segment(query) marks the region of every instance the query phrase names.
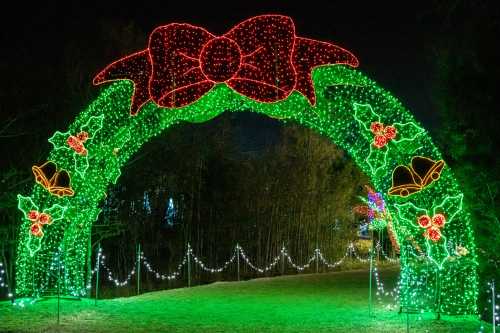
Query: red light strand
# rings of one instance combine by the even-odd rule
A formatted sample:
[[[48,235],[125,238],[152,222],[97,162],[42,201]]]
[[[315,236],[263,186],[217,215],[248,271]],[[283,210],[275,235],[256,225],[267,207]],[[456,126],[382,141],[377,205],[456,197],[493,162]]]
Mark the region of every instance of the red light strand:
[[[116,80],[130,80],[135,83],[130,112],[135,115],[144,104],[150,100],[163,107],[180,107],[193,103],[213,88],[215,84],[223,82],[239,93],[260,102],[273,102],[285,99],[295,90],[306,96],[311,105],[315,105],[316,98],[311,77],[312,68],[328,64],[343,64],[355,67],[359,65],[357,58],[350,52],[333,44],[295,36],[295,25],[290,17],[278,15],[263,15],[248,19],[240,23],[222,36],[215,36],[203,28],[187,24],[174,23],[158,27],[151,33],[147,49],[122,58],[110,64],[94,78],[94,85]]]

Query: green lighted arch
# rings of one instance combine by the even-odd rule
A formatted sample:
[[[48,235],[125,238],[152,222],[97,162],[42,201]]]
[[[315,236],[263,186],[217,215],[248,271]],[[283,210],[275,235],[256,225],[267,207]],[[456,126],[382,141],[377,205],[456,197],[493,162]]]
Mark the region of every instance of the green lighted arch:
[[[475,245],[470,224],[470,217],[462,203],[462,193],[450,169],[445,165],[439,178],[415,193],[405,197],[389,195],[393,170],[399,165],[410,165],[413,156],[423,156],[438,162],[442,158],[427,132],[417,123],[411,113],[396,99],[358,71],[340,65],[317,67],[312,73],[318,103],[313,107],[299,92],[294,92],[284,101],[273,103],[261,103],[238,94],[223,84],[217,86],[193,104],[180,108],[160,108],[150,102],[135,116],[129,116],[130,99],[133,87],[129,81],[116,82],[107,87],[95,101],[77,117],[65,133],[57,132],[49,140],[54,147],[48,158],[70,174],[74,196],[57,197],[36,183],[29,197],[19,196],[19,207],[26,214],[31,210],[51,213],[53,218],[52,224],[43,226],[44,237],[33,236],[30,229],[32,223],[25,215],[20,230],[17,261],[17,295],[36,296],[51,286],[50,266],[57,249],[61,249],[64,262],[64,292],[75,295],[85,295],[87,275],[86,265],[87,245],[92,225],[99,215],[101,202],[105,197],[108,186],[118,181],[121,166],[150,139],[175,124],[182,122],[204,122],[226,111],[252,111],[288,121],[294,121],[327,137],[349,153],[363,172],[370,176],[376,190],[383,193],[387,208],[391,215],[397,240],[401,248],[401,302],[402,306],[453,314],[476,312],[477,282]],[[431,216],[442,212],[446,217],[446,224],[441,228],[442,238],[436,243],[423,236],[424,228],[417,224],[417,217],[426,214]],[[375,121],[395,126],[398,135],[380,150],[372,145],[373,135],[369,126]],[[82,157],[69,148],[66,142],[69,135],[75,135],[83,130],[87,131],[91,137],[84,143],[89,155]]]

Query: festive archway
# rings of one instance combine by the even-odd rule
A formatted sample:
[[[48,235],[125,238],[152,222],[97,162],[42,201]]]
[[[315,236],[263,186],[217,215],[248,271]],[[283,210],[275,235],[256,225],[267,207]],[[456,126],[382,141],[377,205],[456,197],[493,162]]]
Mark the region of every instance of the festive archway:
[[[23,219],[20,229],[17,259],[16,293],[22,296],[36,296],[54,284],[50,272],[54,257],[60,254],[64,263],[63,291],[75,295],[86,295],[87,247],[92,225],[98,216],[109,185],[118,181],[121,166],[151,138],[180,122],[204,122],[224,112],[252,111],[287,121],[294,121],[329,138],[346,151],[371,180],[379,194],[370,193],[376,204],[374,227],[387,227],[400,249],[401,275],[400,301],[403,307],[453,314],[474,313],[476,309],[477,282],[475,246],[468,213],[462,202],[463,196],[458,183],[428,134],[399,101],[357,70],[358,61],[351,53],[335,45],[296,36],[292,19],[279,15],[264,15],[244,21],[219,38],[202,28],[186,24],[171,24],[155,29],[150,37],[148,48],[112,63],[96,76],[94,84],[116,80],[63,132],[57,131],[48,141],[54,146],[47,160],[33,167],[36,183],[30,196],[18,196]]]

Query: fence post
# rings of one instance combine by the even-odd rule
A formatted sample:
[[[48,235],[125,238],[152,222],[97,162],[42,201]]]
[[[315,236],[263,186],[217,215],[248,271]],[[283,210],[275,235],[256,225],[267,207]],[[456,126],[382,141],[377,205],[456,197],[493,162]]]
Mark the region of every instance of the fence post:
[[[236,247],[237,264],[237,281],[240,281],[240,251],[239,244],[237,244]]]
[[[373,240],[373,229],[371,232],[372,243],[371,241],[370,257],[369,284],[369,316],[371,316],[372,306],[372,278],[373,272],[372,274],[373,266],[373,251],[374,247]]]
[[[101,251],[100,242],[98,244],[97,258],[96,261],[96,268],[95,266],[96,273],[96,277],[95,296],[95,307],[97,304],[99,288],[99,280],[100,262],[100,255]]]
[[[59,326],[60,322],[60,286],[61,268],[61,257],[60,248],[58,251],[58,269],[57,288],[57,323]]]
[[[140,288],[141,270],[141,246],[139,242],[137,248],[136,268],[137,286],[137,294],[138,296],[140,292]]]
[[[316,243],[315,257],[316,263],[316,273],[319,273],[319,250],[318,243]]]
[[[191,285],[191,248],[189,242],[187,245],[187,259],[188,277],[188,289]]]
[[[495,289],[495,280],[493,279],[491,283],[491,288],[492,296],[491,301],[492,299],[492,321],[493,333],[496,333],[496,307],[495,300],[496,296]]]
[[[284,275],[285,265],[285,250],[284,241],[282,244],[281,255],[282,255],[281,266],[281,275]]]

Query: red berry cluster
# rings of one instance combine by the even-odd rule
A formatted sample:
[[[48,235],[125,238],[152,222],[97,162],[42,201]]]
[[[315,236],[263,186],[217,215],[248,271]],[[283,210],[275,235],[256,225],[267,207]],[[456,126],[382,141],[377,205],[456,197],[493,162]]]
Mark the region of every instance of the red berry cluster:
[[[88,152],[86,148],[84,147],[84,143],[86,142],[89,137],[88,133],[84,131],[82,131],[75,136],[71,135],[67,138],[67,143],[70,147],[72,149],[78,154],[82,156],[86,156]]]
[[[383,147],[390,141],[396,137],[397,131],[395,127],[390,125],[385,127],[384,124],[380,122],[372,122],[370,128],[371,132],[375,135],[373,142],[374,146],[379,149]]]
[[[446,220],[445,215],[438,213],[431,217],[427,215],[423,215],[418,218],[418,223],[422,228],[426,228],[423,234],[426,238],[436,242],[442,237],[440,229],[444,227]]]
[[[27,217],[32,223],[30,229],[32,235],[39,237],[43,236],[43,231],[42,226],[47,224],[51,224],[52,223],[52,219],[50,215],[46,213],[41,213],[37,211],[33,210],[32,209],[29,213],[28,211]]]

